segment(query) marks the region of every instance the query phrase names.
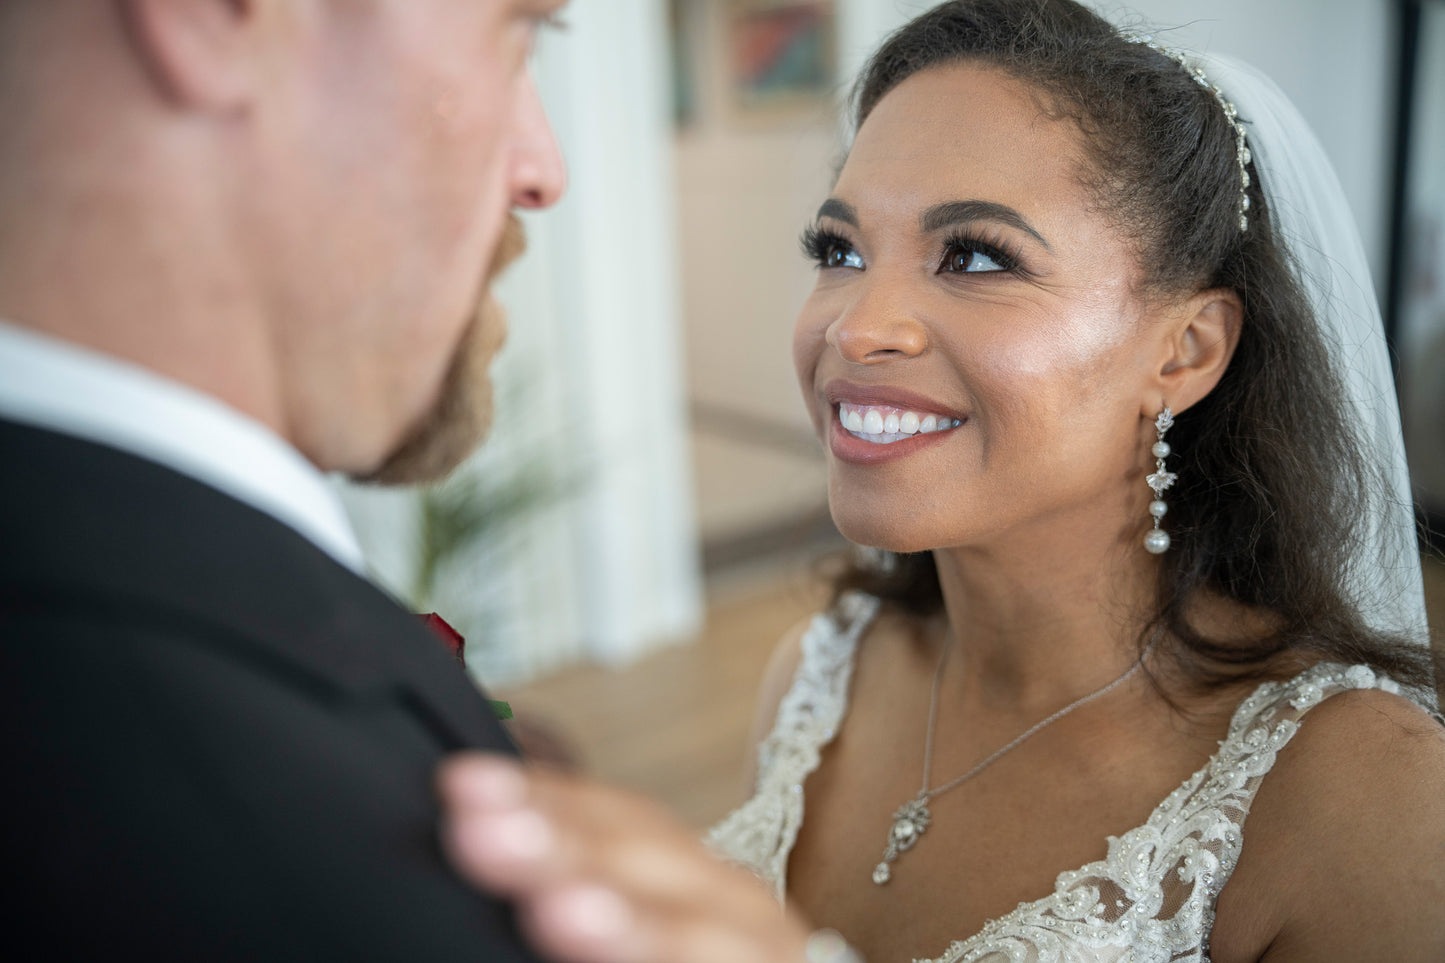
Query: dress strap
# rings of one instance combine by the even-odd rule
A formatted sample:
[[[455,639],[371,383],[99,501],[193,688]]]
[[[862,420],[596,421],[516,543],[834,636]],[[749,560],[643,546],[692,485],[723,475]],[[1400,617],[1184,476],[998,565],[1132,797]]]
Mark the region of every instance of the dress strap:
[[[1227,735],[1214,759],[1212,787],[1242,808],[1240,822],[1258,790],[1262,778],[1273,767],[1278,753],[1296,734],[1305,715],[1312,709],[1333,695],[1356,689],[1378,689],[1393,694],[1402,694],[1401,686],[1367,666],[1328,662],[1317,664],[1288,680],[1263,683],[1236,708]]]
[[[857,643],[875,619],[880,606],[879,600],[863,593],[848,593],[829,611],[816,615],[801,639],[801,658],[790,688],[781,701],[772,731],[758,746],[757,781],[753,797],[718,824],[707,837],[710,845],[770,884],[781,902],[786,886],[786,865],[803,819],[803,782],[818,766],[823,748],[833,739],[845,713]]]

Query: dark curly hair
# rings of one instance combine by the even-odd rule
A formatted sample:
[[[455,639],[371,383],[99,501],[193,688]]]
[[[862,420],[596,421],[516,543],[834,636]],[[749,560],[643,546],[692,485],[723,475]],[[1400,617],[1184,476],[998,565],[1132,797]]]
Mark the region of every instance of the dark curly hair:
[[[966,61],[994,66],[1034,86],[1044,111],[1077,122],[1090,159],[1079,175],[1095,206],[1134,242],[1148,294],[1169,296],[1223,286],[1237,292],[1243,304],[1242,332],[1233,360],[1213,393],[1178,416],[1170,437],[1178,476],[1168,514],[1175,545],[1162,559],[1156,609],[1139,642],[1161,633],[1188,677],[1204,687],[1280,674],[1284,654],[1372,665],[1404,684],[1433,694],[1433,671],[1428,649],[1365,624],[1346,588],[1365,493],[1385,485],[1380,469],[1361,456],[1340,400],[1343,395],[1310,305],[1273,227],[1260,177],[1251,164],[1249,229],[1240,232],[1236,136],[1213,95],[1175,62],[1147,45],[1127,40],[1113,25],[1072,0],[957,0],[942,4],[901,27],[871,58],[854,88],[855,124],[861,126],[880,99],[909,76],[931,67]],[[834,581],[836,591],[865,590],[905,613],[926,617],[943,606],[932,554],[885,555],[885,565],[850,561]],[[1206,591],[1272,614],[1270,633],[1223,637],[1206,632],[1190,619],[1191,603]]]

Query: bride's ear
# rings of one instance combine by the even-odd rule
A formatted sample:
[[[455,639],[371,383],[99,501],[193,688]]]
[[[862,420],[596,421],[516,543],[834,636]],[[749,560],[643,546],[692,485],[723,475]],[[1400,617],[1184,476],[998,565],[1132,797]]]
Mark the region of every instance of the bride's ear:
[[[1238,343],[1242,321],[1242,301],[1233,289],[1215,288],[1197,293],[1168,312],[1159,322],[1167,327],[1168,334],[1162,343],[1153,385],[1158,393],[1157,399],[1151,399],[1152,409],[1144,413],[1150,420],[1165,403],[1176,413],[1191,407],[1213,390],[1228,367]]]

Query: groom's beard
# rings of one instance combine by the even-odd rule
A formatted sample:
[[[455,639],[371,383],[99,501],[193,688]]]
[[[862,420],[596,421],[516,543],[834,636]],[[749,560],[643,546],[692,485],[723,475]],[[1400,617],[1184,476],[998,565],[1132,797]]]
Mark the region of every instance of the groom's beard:
[[[480,444],[490,428],[493,411],[493,387],[489,369],[506,336],[506,314],[490,292],[493,280],[526,249],[524,228],[515,214],[510,214],[487,274],[479,304],[456,349],[433,408],[407,435],[376,471],[359,480],[388,485],[413,484],[440,480],[462,463]]]

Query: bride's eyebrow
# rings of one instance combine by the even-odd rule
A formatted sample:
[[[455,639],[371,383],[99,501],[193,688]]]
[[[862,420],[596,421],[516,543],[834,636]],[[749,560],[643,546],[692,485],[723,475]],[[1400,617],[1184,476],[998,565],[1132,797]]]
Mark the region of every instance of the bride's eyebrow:
[[[860,227],[859,219],[855,208],[846,202],[835,198],[829,198],[822,203],[815,216],[819,219],[829,217],[847,224],[856,228]]]
[[[1052,253],[1052,248],[1043,236],[1029,224],[1025,218],[1011,207],[993,202],[978,200],[965,200],[941,203],[928,208],[920,217],[920,227],[926,233],[932,233],[957,224],[986,220],[996,221],[1015,228],[1030,235]]]

